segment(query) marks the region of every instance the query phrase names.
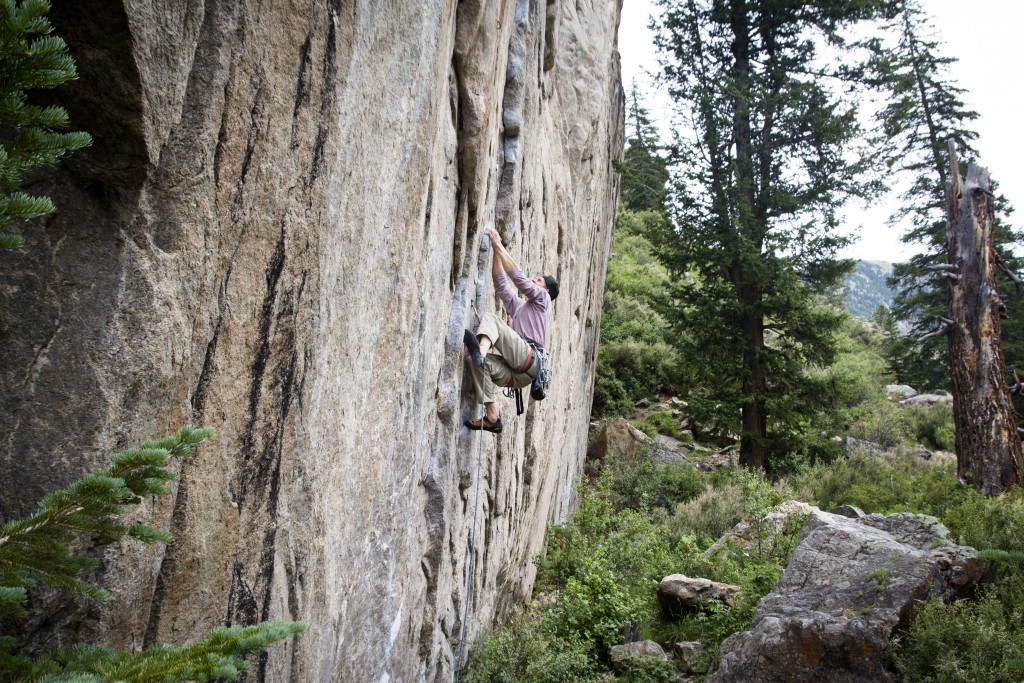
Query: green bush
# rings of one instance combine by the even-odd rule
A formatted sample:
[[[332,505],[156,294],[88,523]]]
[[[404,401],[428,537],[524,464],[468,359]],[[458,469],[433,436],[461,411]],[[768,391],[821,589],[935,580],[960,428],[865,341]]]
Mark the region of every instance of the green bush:
[[[977,681],[996,681],[1015,682],[1024,679],[1024,672],[1014,666],[1013,661],[1024,658],[1024,573],[1015,573],[985,588],[978,601],[958,601],[950,605],[937,601],[929,603],[919,611],[906,634],[895,640],[889,651],[892,662],[902,681],[918,683],[973,683]]]
[[[652,627],[652,636],[656,641],[665,643],[700,641],[709,658],[713,656],[727,637],[735,633],[750,629],[758,601],[770,592],[782,575],[785,559],[780,563],[776,557],[746,563],[742,566],[727,560],[716,561],[716,571],[710,572],[705,577],[741,586],[740,592],[734,599],[734,607],[713,603],[707,612],[684,616],[677,621],[657,620]]]
[[[605,558],[595,557],[582,558],[581,563],[560,591],[557,602],[543,617],[545,627],[560,638],[575,639],[593,643],[598,652],[603,655],[614,645],[621,642],[624,624],[628,621],[636,621],[642,611],[643,603],[631,594],[622,584],[621,576],[615,575]]]
[[[995,549],[1009,551],[1024,551],[1024,489],[1016,488],[1012,492],[991,498],[985,498],[969,487],[960,487],[962,492],[956,505],[952,505],[942,514],[941,519],[953,536],[960,543],[980,549]]]
[[[662,660],[651,657],[634,657],[625,661],[622,666],[623,671],[616,679],[628,683],[683,683],[689,679],[682,676],[674,662]]]
[[[828,466],[811,467],[793,478],[791,482],[796,498],[810,502],[827,511],[844,503],[856,506],[869,513],[913,512],[941,517],[970,495],[967,487],[959,484],[953,460],[936,463],[930,462],[913,453],[876,456],[858,454],[848,459],[841,459]]]
[[[906,418],[912,438],[915,442],[933,450],[951,451],[955,450],[955,431],[953,419],[952,407],[950,403],[937,403],[932,405],[917,405],[901,406]]]
[[[614,523],[612,507],[607,492],[612,484],[610,478],[602,476],[595,491],[581,482],[577,484],[580,495],[580,506],[575,516],[566,525],[552,525],[548,527],[545,551],[534,560],[538,570],[535,591],[542,592],[557,591],[575,577],[583,559],[594,556],[598,551],[602,540],[612,528]]]
[[[630,339],[623,341],[603,343],[598,352],[597,383],[593,411],[595,415],[608,415],[614,407],[628,404],[629,408],[622,413],[630,414],[633,404],[641,398],[653,396],[660,392],[675,392],[678,388],[678,352],[663,341],[647,342]]]
[[[653,437],[662,434],[677,438],[681,431],[680,423],[675,419],[669,411],[659,410],[652,413],[642,422],[635,425],[638,429]]]
[[[894,448],[909,441],[912,433],[907,413],[897,404],[892,403],[882,396],[862,403],[852,410],[848,432],[851,437],[876,443],[887,448]]]
[[[619,510],[630,508],[638,510],[649,511],[656,507],[672,510],[677,504],[691,500],[703,490],[704,486],[700,473],[691,465],[671,463],[661,464],[656,463],[648,456],[644,456],[632,467],[620,459],[613,460],[608,464],[611,470],[613,483],[610,490],[614,501],[615,508]]]
[[[486,640],[469,661],[464,680],[468,683],[581,683],[599,680],[599,667],[590,644],[576,638],[557,637],[543,628],[542,621],[528,619],[522,614],[516,614],[511,621]]]
[[[616,376],[615,369],[608,365],[600,362],[600,354],[596,373],[592,411],[592,415],[605,417],[616,416],[631,417],[635,411],[634,407],[635,401],[631,396],[624,382]]]
[[[732,528],[743,519],[745,504],[742,488],[738,486],[726,486],[722,488],[708,488],[691,500],[677,505],[671,515],[663,521],[673,540],[679,540],[688,535],[693,536],[702,547],[707,547]]]

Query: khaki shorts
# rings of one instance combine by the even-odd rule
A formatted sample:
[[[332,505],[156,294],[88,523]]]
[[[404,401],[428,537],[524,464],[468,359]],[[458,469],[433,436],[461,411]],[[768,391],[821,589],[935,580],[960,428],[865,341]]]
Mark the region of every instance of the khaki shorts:
[[[492,341],[492,346],[485,360],[485,369],[488,379],[484,388],[483,383],[483,373],[470,363],[470,374],[473,380],[476,398],[484,395],[484,402],[493,402],[499,390],[507,388],[522,388],[530,385],[540,368],[539,362],[532,362],[526,372],[514,372],[527,364],[533,348],[495,314],[489,312],[484,314],[477,330],[477,336],[483,335]]]

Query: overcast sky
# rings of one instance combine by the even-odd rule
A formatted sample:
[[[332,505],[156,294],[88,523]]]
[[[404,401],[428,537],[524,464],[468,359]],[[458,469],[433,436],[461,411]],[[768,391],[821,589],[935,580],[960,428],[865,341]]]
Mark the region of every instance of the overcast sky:
[[[1024,5],[1020,0],[976,0],[970,3],[947,0],[921,0],[945,46],[943,54],[960,59],[951,67],[950,74],[966,91],[965,102],[981,116],[973,125],[979,134],[976,144],[982,164],[988,168],[1016,210],[1011,222],[1018,228],[1024,225],[1024,37],[1021,33]],[[650,0],[624,0],[619,38],[624,83],[627,93],[634,78],[662,126],[668,125],[668,115],[658,112],[667,107],[667,96],[656,91],[645,72],[657,70],[656,54],[647,25],[650,17],[658,10]],[[905,260],[912,252],[899,242],[899,232],[883,224],[897,200],[890,197],[885,199],[885,207],[868,211],[858,206],[849,211],[849,230],[859,229],[860,240],[844,255],[854,258],[887,261]]]

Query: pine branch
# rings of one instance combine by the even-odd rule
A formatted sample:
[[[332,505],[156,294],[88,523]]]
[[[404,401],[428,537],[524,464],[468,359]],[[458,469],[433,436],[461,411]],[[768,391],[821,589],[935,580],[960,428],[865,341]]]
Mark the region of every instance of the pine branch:
[[[39,582],[64,587],[102,601],[106,594],[100,589],[76,578],[76,574],[93,566],[95,561],[73,555],[68,546],[82,534],[91,534],[108,543],[129,536],[147,542],[170,541],[170,535],[143,524],[123,524],[116,518],[124,512],[124,505],[138,504],[147,496],[163,494],[166,482],[176,478],[167,468],[172,457],[188,457],[195,445],[212,436],[212,430],[184,427],[177,434],[157,442],[148,442],[139,449],[116,454],[108,471],[85,476],[68,487],[50,494],[43,498],[36,513],[28,518],[9,522],[0,527],[0,586],[10,588],[27,588]]]
[[[1011,563],[1024,562],[1024,552],[1018,551],[1008,551],[997,549],[985,549],[978,552],[977,555],[979,558],[991,561]]]
[[[237,626],[215,629],[203,641],[182,647],[159,644],[150,647],[139,653],[120,652],[92,646],[80,646],[53,653],[33,663],[33,678],[43,680],[130,681],[134,683],[160,683],[183,680],[195,681],[236,680],[245,666],[243,658],[247,654],[262,651],[272,644],[288,637],[306,631],[303,622],[269,622],[251,626]],[[86,676],[77,680],[64,676]]]

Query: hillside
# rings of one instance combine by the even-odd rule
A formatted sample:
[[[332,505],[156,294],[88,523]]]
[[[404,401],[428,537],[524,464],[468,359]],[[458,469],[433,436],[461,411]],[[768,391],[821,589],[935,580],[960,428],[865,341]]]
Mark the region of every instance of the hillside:
[[[866,320],[870,320],[878,306],[883,305],[890,306],[895,292],[887,286],[886,279],[892,272],[892,264],[888,262],[876,261],[858,261],[856,271],[848,276],[844,290],[844,299],[847,309],[852,315]]]

